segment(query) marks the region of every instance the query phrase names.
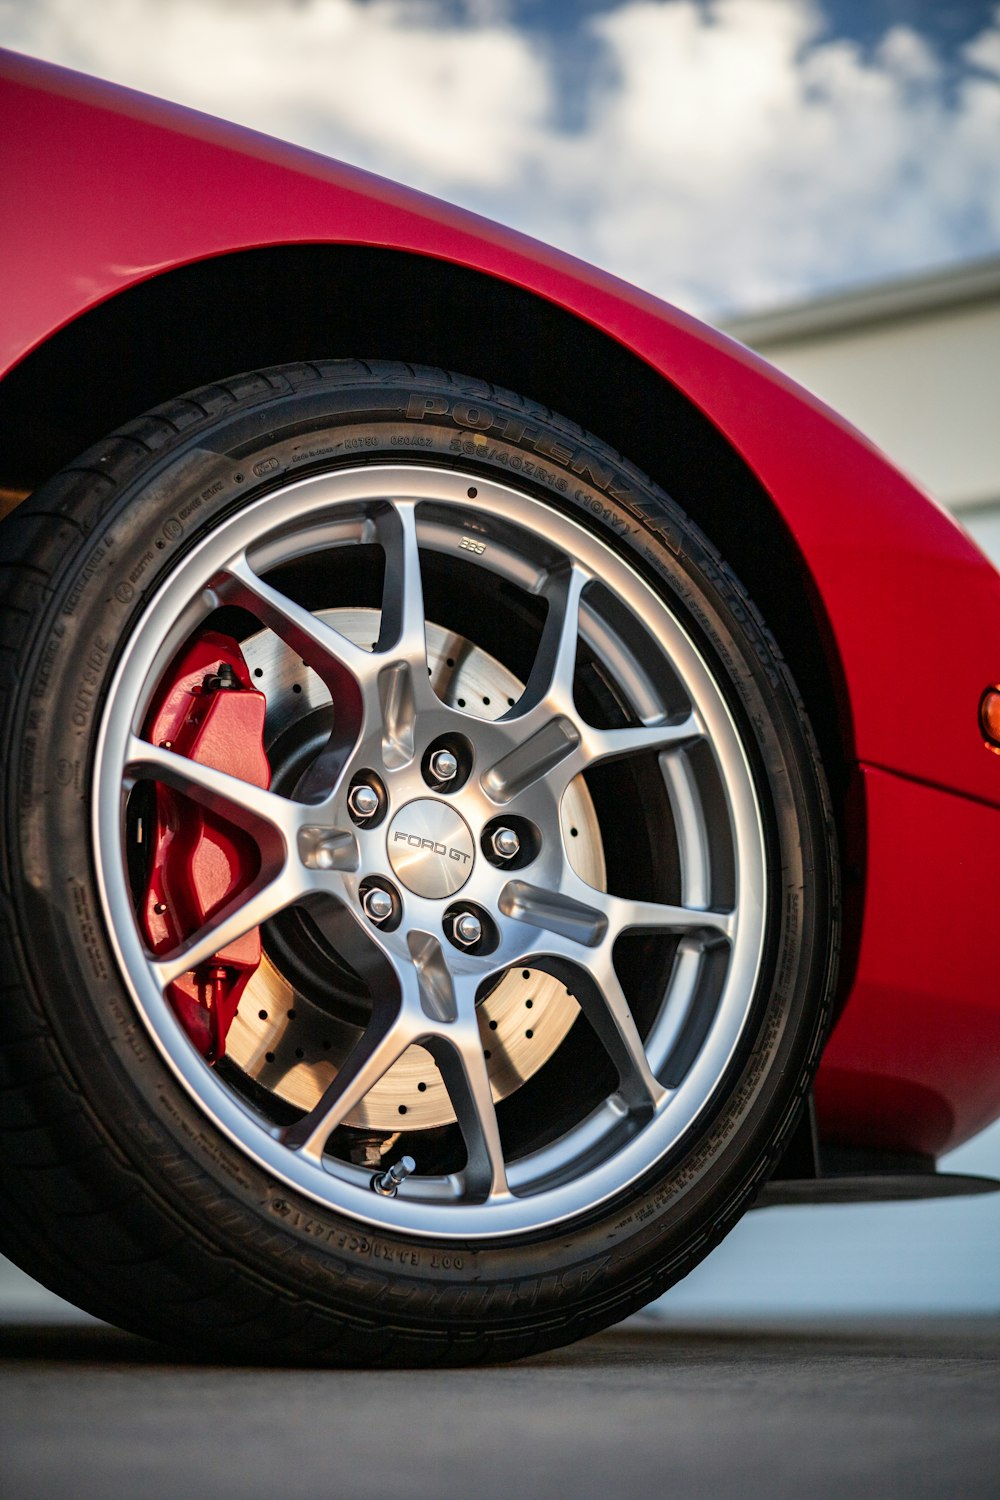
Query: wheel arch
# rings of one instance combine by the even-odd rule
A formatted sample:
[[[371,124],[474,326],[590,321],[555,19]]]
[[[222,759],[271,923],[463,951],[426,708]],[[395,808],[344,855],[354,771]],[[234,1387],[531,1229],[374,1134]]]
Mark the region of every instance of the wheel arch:
[[[810,712],[844,836],[844,803],[853,753],[849,700],[833,636],[806,563],[766,488],[718,429],[678,387],[596,325],[512,283],[430,256],[364,246],[307,244],[241,251],[189,263],[134,284],[66,325],[19,364],[0,385],[0,428],[10,435],[0,485],[13,498],[29,491],[102,436],[161,401],[213,380],[263,366],[319,357],[365,357],[433,364],[483,377],[541,402],[593,431],[651,475],[698,522],[741,578],[782,647]]]

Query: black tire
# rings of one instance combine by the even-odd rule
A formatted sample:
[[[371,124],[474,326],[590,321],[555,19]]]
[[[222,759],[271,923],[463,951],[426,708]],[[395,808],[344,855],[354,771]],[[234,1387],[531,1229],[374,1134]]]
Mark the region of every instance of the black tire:
[[[775,643],[732,573],[698,529],[651,481],[576,425],[505,391],[435,370],[342,361],[269,369],[195,392],[128,424],[41,488],[0,525],[0,728],[3,732],[0,975],[5,1138],[2,1199],[3,1251],[58,1293],[95,1314],[141,1334],[239,1359],[422,1364],[508,1359],[552,1347],[601,1329],[640,1307],[688,1272],[732,1227],[771,1173],[799,1116],[829,1023],[838,939],[838,884],[832,823],[822,769],[804,710]],[[306,475],[402,461],[494,481],[543,504],[555,528],[569,520],[610,549],[676,617],[707,665],[741,742],[760,813],[767,872],[760,955],[736,1045],[678,1140],[617,1190],[556,1223],[495,1236],[418,1234],[377,1218],[367,1223],[287,1179],[226,1132],[205,1101],[184,1084],[155,1039],[113,945],[96,869],[90,810],[97,738],[118,665],[164,580],[234,516]],[[531,626],[511,607],[470,613],[449,573],[438,592],[498,657]],[[677,873],[658,866],[646,819],[637,817],[618,863],[644,867],[665,891]],[[637,994],[648,966],[673,964],[663,935],[651,938],[630,970]],[[534,1146],[550,1126],[511,1123],[513,1103],[502,1128]],[[620,776],[641,776],[625,761],[593,798],[621,798]],[[598,662],[595,693],[618,691]],[[618,815],[595,813],[605,842]],[[515,593],[489,581],[494,601]]]

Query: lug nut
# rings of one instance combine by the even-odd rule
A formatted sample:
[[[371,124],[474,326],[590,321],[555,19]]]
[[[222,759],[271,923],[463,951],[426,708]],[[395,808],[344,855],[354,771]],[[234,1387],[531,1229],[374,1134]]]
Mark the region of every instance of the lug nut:
[[[429,768],[433,777],[441,782],[453,781],[459,770],[457,757],[450,750],[442,749],[432,753],[429,762]]]
[[[406,1178],[414,1172],[416,1165],[415,1161],[411,1156],[405,1155],[383,1174],[377,1174],[372,1178],[371,1187],[380,1196],[395,1197],[399,1186]]]
[[[380,803],[379,794],[373,786],[362,783],[353,787],[349,794],[348,803],[351,812],[357,819],[366,819],[377,813]]]
[[[479,918],[472,912],[460,913],[454,920],[453,929],[455,941],[462,946],[470,947],[479,942],[482,936],[482,924]]]
[[[393,901],[389,892],[380,887],[372,886],[365,893],[362,899],[363,908],[371,921],[376,924],[384,923],[393,913]]]
[[[499,859],[509,860],[515,857],[520,851],[520,840],[516,832],[512,828],[500,827],[493,832],[491,840],[492,848]]]

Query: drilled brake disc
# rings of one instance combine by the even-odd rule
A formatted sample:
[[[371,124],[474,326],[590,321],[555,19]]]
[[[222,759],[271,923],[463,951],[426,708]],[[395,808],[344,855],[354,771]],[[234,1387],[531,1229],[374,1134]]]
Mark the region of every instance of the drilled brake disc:
[[[227,1057],[257,1083],[301,1110],[312,1109],[362,1032],[339,1011],[336,993],[322,1006],[301,993],[267,953],[247,988],[227,1041]],[[563,984],[538,970],[509,971],[479,1007],[479,1022],[494,1098],[503,1100],[540,1069],[562,1042],[580,1009]],[[426,628],[427,656],[432,684],[443,701],[483,720],[496,720],[520,697],[524,686],[499,661],[466,639],[428,621]],[[452,1123],[456,1116],[435,1064],[422,1046],[411,1046],[344,1122],[350,1126],[378,1133],[428,1129]],[[331,703],[327,687],[284,642],[267,629],[241,643],[245,659],[267,702],[266,739],[269,746],[279,743],[294,725]],[[562,832],[570,863],[582,879],[599,890],[606,890],[604,854],[596,813],[582,776],[568,787],[561,808]],[[350,641],[369,648],[379,635],[380,612],[372,609],[322,611]]]

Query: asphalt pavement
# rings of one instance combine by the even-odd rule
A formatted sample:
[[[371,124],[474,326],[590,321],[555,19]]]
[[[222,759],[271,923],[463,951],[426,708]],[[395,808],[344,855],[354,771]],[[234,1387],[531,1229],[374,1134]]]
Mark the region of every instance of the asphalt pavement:
[[[0,1495],[18,1500],[352,1500],[628,1500],[634,1497],[794,1500],[943,1497],[959,1500],[1000,1497],[1000,1318],[701,1327],[637,1320],[574,1347],[506,1367],[438,1372],[370,1372],[218,1366],[184,1360],[171,1351],[88,1320],[15,1287],[0,1309]]]

